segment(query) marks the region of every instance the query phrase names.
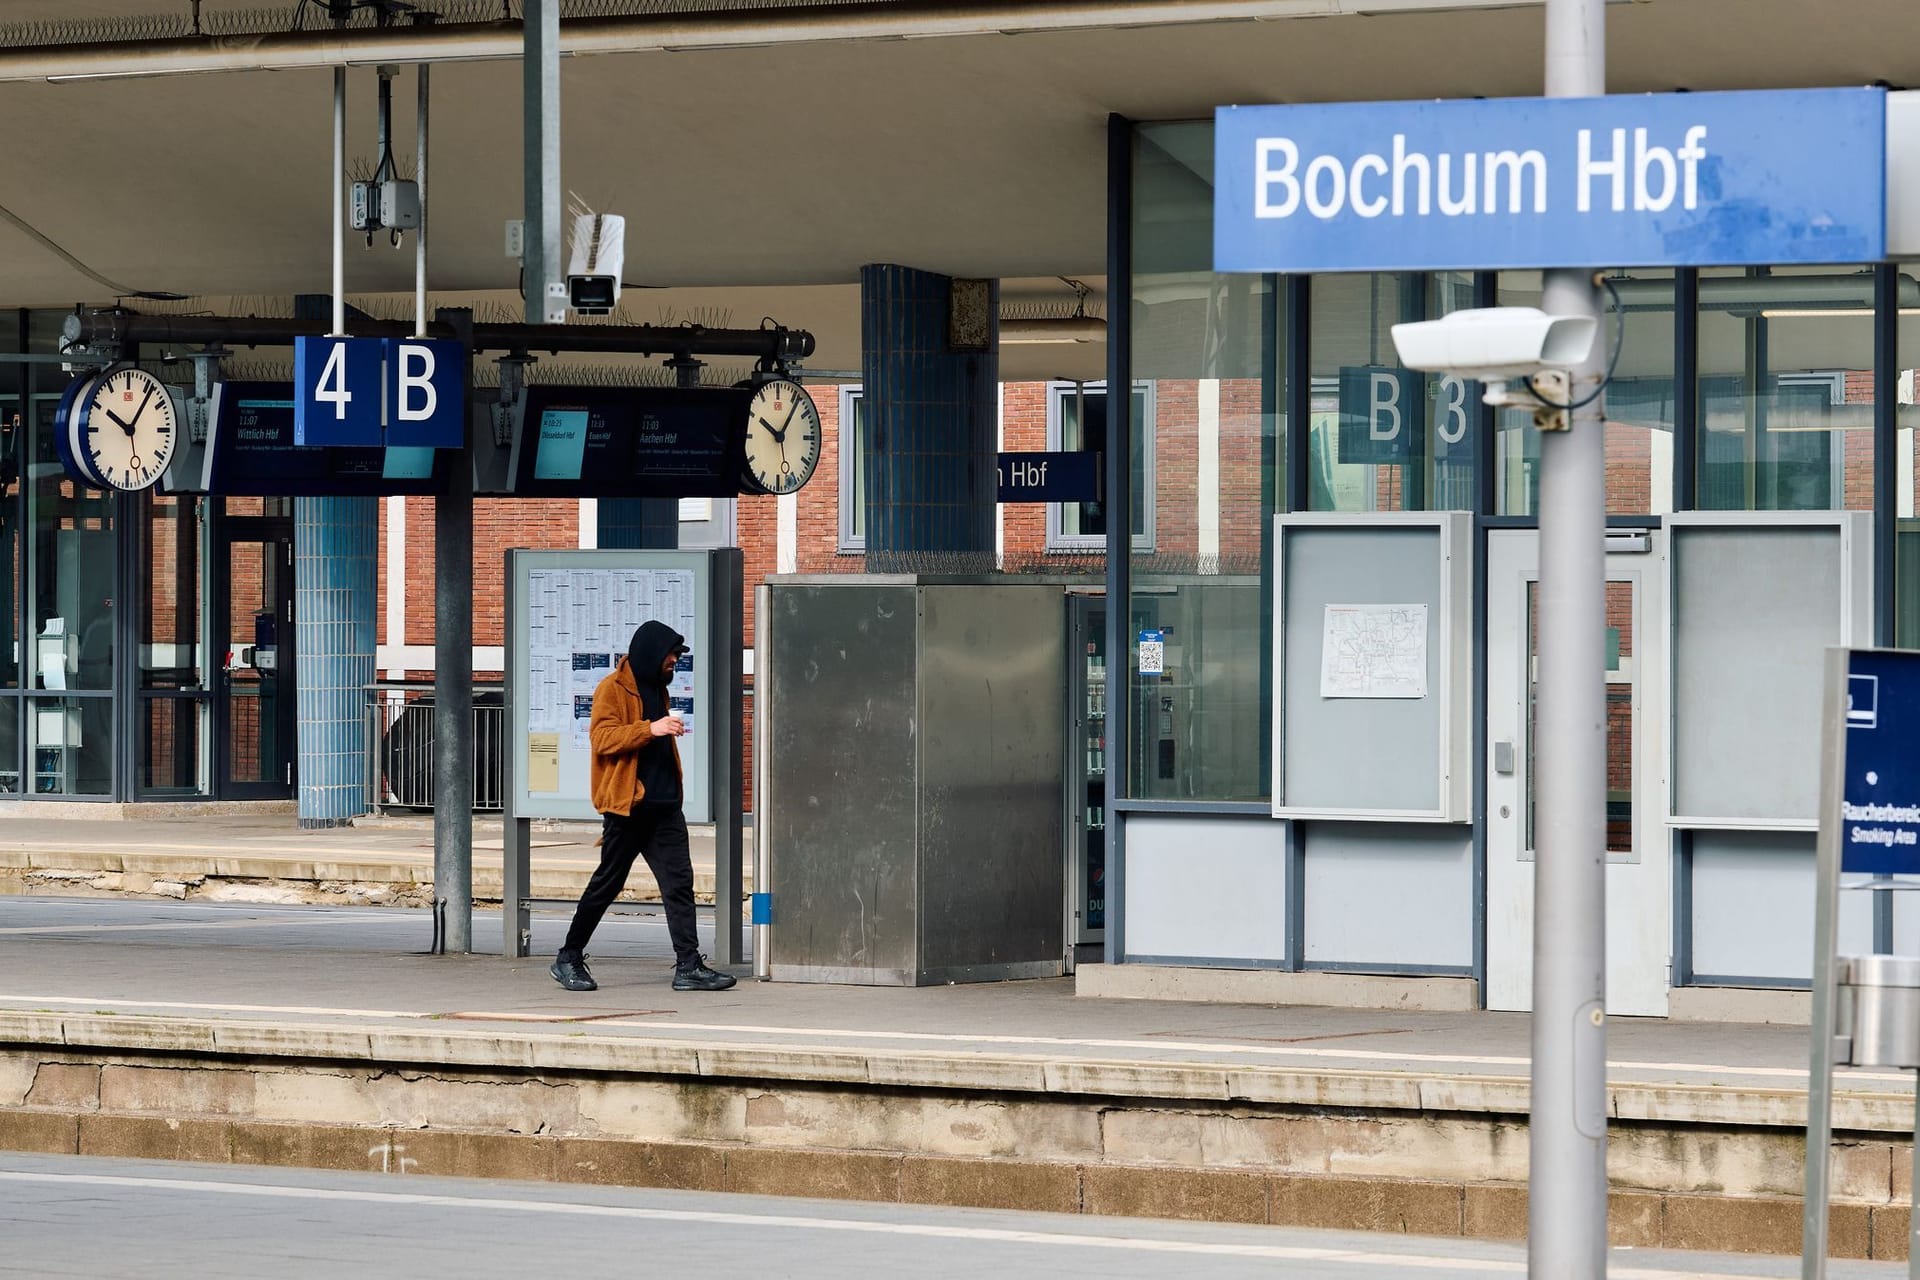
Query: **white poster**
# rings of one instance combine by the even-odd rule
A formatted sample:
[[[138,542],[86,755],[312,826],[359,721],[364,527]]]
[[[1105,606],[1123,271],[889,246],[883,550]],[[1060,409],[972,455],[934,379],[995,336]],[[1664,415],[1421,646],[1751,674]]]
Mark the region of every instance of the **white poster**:
[[[1427,696],[1428,606],[1423,604],[1330,604],[1325,607],[1320,693],[1323,698],[1378,698],[1419,699]]]
[[[573,750],[586,751],[593,691],[626,651],[635,627],[648,619],[661,621],[692,641],[696,628],[696,576],[693,570],[536,569],[529,572],[527,732],[564,735]],[[693,659],[685,659],[675,677],[676,690],[691,703]]]

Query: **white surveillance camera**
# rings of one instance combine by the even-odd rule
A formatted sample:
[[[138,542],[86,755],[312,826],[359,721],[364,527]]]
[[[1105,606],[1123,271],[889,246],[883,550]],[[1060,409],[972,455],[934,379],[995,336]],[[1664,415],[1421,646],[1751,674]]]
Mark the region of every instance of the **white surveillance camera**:
[[[1391,332],[1400,363],[1411,369],[1489,381],[1531,376],[1552,369],[1572,369],[1587,361],[1599,324],[1593,317],[1551,316],[1533,307],[1498,307],[1455,311],[1438,320],[1395,324]]]
[[[587,315],[608,315],[617,306],[621,290],[621,275],[624,264],[624,218],[618,215],[586,213],[574,217],[568,277],[568,304],[575,312]]]

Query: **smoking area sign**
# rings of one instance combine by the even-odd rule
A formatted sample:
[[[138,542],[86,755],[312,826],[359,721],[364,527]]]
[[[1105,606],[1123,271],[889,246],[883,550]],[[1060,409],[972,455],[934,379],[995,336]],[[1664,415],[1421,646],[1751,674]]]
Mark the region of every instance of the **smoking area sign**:
[[[1886,91],[1874,88],[1225,107],[1216,112],[1215,270],[1221,272],[1323,272],[1551,267],[1571,263],[1631,266],[1870,262],[1886,257]]]
[[[1841,808],[1841,872],[1880,875],[1920,875],[1920,653],[1885,651],[1854,651],[1849,655],[1845,738],[1845,780]]]

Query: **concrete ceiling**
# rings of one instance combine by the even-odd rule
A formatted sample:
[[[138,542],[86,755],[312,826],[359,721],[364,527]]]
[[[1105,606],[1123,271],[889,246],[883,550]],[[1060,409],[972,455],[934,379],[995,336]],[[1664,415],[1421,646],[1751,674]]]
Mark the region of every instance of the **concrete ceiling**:
[[[635,320],[717,305],[746,325],[766,314],[803,326],[810,311],[858,324],[853,283],[863,262],[891,261],[959,275],[1032,278],[1026,294],[1071,303],[1059,274],[1098,280],[1105,254],[1105,131],[1109,112],[1147,121],[1201,117],[1222,103],[1538,93],[1542,12],[1531,5],[1436,12],[1419,0],[1382,0],[1386,13],[863,41],[798,41],[777,46],[580,56],[563,62],[564,184],[592,207],[628,217],[626,279],[663,289],[628,294]],[[122,288],[283,298],[329,287],[330,74],[304,70],[0,85],[0,204]],[[1905,0],[1650,0],[1608,6],[1610,84],[1615,92],[1920,81],[1920,49]],[[433,69],[432,283],[435,290],[512,295],[517,266],[503,255],[502,224],[522,209],[520,66],[503,61],[444,64]],[[13,225],[0,224],[0,303],[33,306],[109,301],[111,294]],[[8,0],[8,22],[185,12],[187,0]],[[361,294],[411,290],[413,253],[381,244],[349,249],[348,289]],[[350,72],[349,156],[372,166],[374,71]],[[400,159],[412,163],[412,72],[396,83]],[[1029,348],[1042,363],[1098,369],[1093,349]],[[819,362],[858,361],[839,340]]]

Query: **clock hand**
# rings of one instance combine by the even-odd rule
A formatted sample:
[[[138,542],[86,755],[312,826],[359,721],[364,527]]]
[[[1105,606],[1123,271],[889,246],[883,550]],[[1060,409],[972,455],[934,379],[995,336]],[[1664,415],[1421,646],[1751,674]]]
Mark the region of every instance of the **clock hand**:
[[[139,418],[151,400],[155,392],[156,386],[150,383],[146,395],[132,417],[136,420]]]
[[[783,439],[784,433],[781,429],[776,428],[764,418],[756,415],[759,422],[776,441]]]
[[[101,406],[101,411],[125,432],[131,435],[134,429],[131,423],[122,419],[109,408]]]

